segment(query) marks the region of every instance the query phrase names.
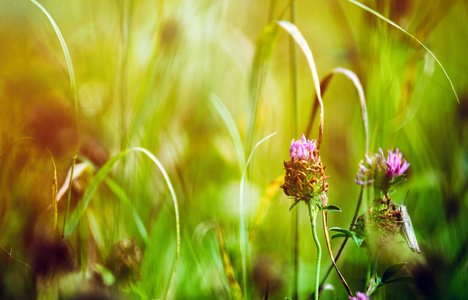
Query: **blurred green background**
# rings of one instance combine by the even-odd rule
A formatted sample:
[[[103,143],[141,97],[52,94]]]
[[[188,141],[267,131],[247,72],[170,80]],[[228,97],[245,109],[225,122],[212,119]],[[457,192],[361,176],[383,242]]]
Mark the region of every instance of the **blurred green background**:
[[[71,1],[44,0],[40,2],[55,20],[67,44],[75,71],[79,109],[78,161],[101,167],[113,156],[130,147],[143,147],[155,155],[166,169],[177,196],[181,231],[180,256],[170,299],[235,299],[235,281],[242,282],[239,225],[239,192],[244,166],[239,163],[239,153],[249,157],[251,146],[273,132],[278,133],[260,145],[254,153],[245,183],[245,216],[249,232],[255,230],[249,245],[247,293],[250,297],[276,299],[292,297],[293,262],[291,257],[293,212],[287,211],[292,202],[272,182],[284,174],[282,162],[287,159],[290,140],[298,139],[309,123],[315,92],[312,76],[303,53],[297,50],[298,116],[294,117],[289,35],[280,31],[269,60],[261,72],[251,71],[258,39],[263,27],[271,20],[291,20],[289,1],[123,1]],[[142,153],[129,153],[114,166],[108,176],[127,196],[117,195],[107,184],[101,184],[71,236],[62,243],[60,236],[66,209],[66,195],[58,203],[58,227],[53,229],[50,206],[54,172],[48,148],[56,164],[58,190],[64,184],[77,141],[68,68],[57,35],[44,13],[30,1],[4,0],[0,3],[0,147],[0,265],[0,299],[107,297],[146,299],[165,297],[176,262],[176,220],[170,191],[159,169]],[[410,165],[407,181],[391,199],[400,204],[410,189],[406,202],[422,252],[412,254],[400,236],[382,263],[382,269],[394,262],[408,261],[401,274],[415,277],[414,283],[398,283],[380,288],[374,298],[461,299],[468,291],[468,227],[465,220],[468,210],[468,62],[465,55],[468,44],[468,1],[368,1],[364,3],[411,32],[435,54],[446,69],[460,98],[459,104],[443,72],[428,52],[405,34],[348,1],[295,1],[295,24],[312,50],[320,79],[338,66],[356,72],[363,86],[367,102],[371,150],[399,148]],[[356,89],[345,76],[333,78],[324,97],[324,133],[320,156],[327,167],[330,203],[340,206],[343,213],[329,213],[329,226],[349,227],[360,189],[354,182],[359,162],[365,155],[365,141]],[[299,207],[299,299],[307,299],[314,290],[315,250],[304,205]],[[365,250],[348,243],[338,264],[353,291],[364,291],[366,268]],[[94,172],[90,169],[74,182],[68,219],[78,207]],[[239,132],[243,146],[239,152],[225,124],[227,117],[216,109],[216,97],[225,105]],[[346,293],[335,273],[330,273],[323,299],[347,298]],[[264,78],[256,115],[253,111],[249,87],[253,75]],[[115,252],[126,265],[125,275],[111,262]],[[323,249],[322,275],[331,262]],[[318,120],[314,120],[310,139],[318,137]],[[229,258],[233,277],[229,280],[229,269],[223,259]],[[147,230],[148,240],[141,237],[142,226]],[[255,130],[248,125],[255,119]],[[340,242],[333,240],[334,250]],[[132,205],[123,202],[126,196]]]

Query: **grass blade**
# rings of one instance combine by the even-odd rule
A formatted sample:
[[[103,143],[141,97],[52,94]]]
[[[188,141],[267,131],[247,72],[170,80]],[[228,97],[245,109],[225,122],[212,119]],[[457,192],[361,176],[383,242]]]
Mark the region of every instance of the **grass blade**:
[[[248,241],[247,227],[245,223],[244,216],[244,186],[248,168],[253,155],[258,146],[271,137],[277,133],[275,132],[264,138],[255,145],[250,154],[247,161],[243,171],[240,186],[239,204],[240,224],[240,248],[242,264],[243,293],[245,298],[248,299],[247,286],[247,265],[246,267],[248,245],[249,241]]]
[[[123,151],[113,157],[98,171],[93,179],[89,184],[86,190],[80,205],[76,208],[65,228],[64,237],[68,238],[77,226],[78,222],[88,207],[92,197],[97,190],[101,182],[105,180],[107,176],[116,163],[123,158],[130,152],[139,152],[143,153],[151,159],[159,168],[168,186],[173,200],[176,220],[176,226],[177,240],[175,264],[170,283],[165,296],[166,300],[169,296],[173,286],[177,269],[180,253],[180,222],[177,197],[169,177],[163,166],[157,158],[149,151],[143,148],[135,147]]]
[[[455,96],[458,103],[460,103],[459,98],[456,91],[451,79],[443,66],[433,52],[418,39],[413,35],[401,27],[397,24],[387,18],[374,10],[363,4],[354,0],[345,0],[353,4],[374,15],[384,21],[403,32],[404,33],[414,40],[426,50],[434,59],[440,67],[444,73],[451,86],[453,92]]]
[[[76,138],[76,144],[72,161],[71,173],[70,180],[70,187],[71,185],[77,156],[78,152],[78,146],[79,142],[78,137],[79,122],[78,107],[78,100],[74,70],[73,65],[69,51],[65,41],[62,34],[60,30],[55,22],[52,17],[42,5],[35,0],[29,0],[34,4],[45,14],[53,27],[55,31],[61,45],[66,61],[69,73],[70,79],[71,91],[73,99],[74,107],[74,123]],[[65,232],[65,228],[67,221],[71,196],[71,188],[68,194],[68,198],[66,211],[64,219],[64,224],[62,234],[63,236]]]
[[[235,147],[238,161],[241,171],[245,164],[245,157],[242,143],[240,135],[238,129],[234,120],[226,107],[216,94],[212,94],[209,98],[213,106],[216,110],[222,119],[231,137]]]
[[[266,66],[265,63],[270,59],[278,33],[278,27],[284,29],[294,40],[298,45],[306,57],[309,67],[311,71],[318,100],[321,108],[321,118],[319,128],[318,149],[322,141],[323,133],[323,106],[320,87],[320,82],[315,63],[311,50],[301,33],[295,25],[287,21],[276,21],[265,25],[258,39],[249,82],[249,90],[251,110],[251,114],[247,140],[249,144],[246,151],[250,151],[256,126],[257,113],[259,105],[259,100]]]
[[[295,25],[289,22],[285,21],[277,21],[277,24],[292,36],[306,57],[313,79],[315,87],[317,98],[321,108],[320,112],[319,135],[317,143],[317,147],[319,150],[323,137],[324,115],[323,103],[321,95],[320,82],[315,63],[311,50],[301,33]]]
[[[148,249],[150,247],[149,240],[149,236],[143,221],[141,219],[132,203],[130,199],[125,192],[115,181],[108,177],[103,180],[109,188],[120,200],[125,205],[131,210],[133,217],[134,221],[143,240],[143,241]]]
[[[330,82],[334,75],[341,74],[347,77],[353,84],[357,90],[360,102],[361,110],[361,115],[365,136],[365,144],[366,154],[369,150],[369,139],[368,118],[366,102],[362,85],[358,77],[355,73],[350,70],[343,68],[335,68],[327,75],[323,79],[320,84],[323,95],[326,92]],[[318,102],[314,101],[314,104],[306,131],[306,135],[310,134],[311,128],[316,114],[318,109]]]

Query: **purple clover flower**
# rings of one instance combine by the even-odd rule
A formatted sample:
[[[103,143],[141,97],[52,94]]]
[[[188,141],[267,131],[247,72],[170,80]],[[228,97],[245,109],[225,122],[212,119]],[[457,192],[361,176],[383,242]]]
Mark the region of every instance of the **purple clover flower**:
[[[388,157],[386,158],[381,148],[379,148],[378,153],[374,154],[366,155],[364,160],[361,161],[359,165],[359,170],[356,177],[355,182],[360,185],[365,186],[370,185],[374,180],[378,173],[383,172],[385,175],[387,181],[391,181],[395,177],[403,175],[408,168],[410,164],[404,160],[398,148],[396,150],[394,154],[392,150],[388,150]]]
[[[402,154],[403,153],[400,153],[398,148],[397,147],[395,153],[394,153],[390,150],[388,150],[388,156],[386,160],[386,162],[388,169],[386,172],[386,175],[389,180],[393,179],[393,178],[404,174],[404,173],[408,168],[410,164],[403,159]],[[379,150],[383,158],[383,152],[381,148]]]
[[[359,165],[359,170],[356,177],[355,182],[360,185],[365,186],[366,186],[370,185],[373,181],[373,171],[375,166],[375,162],[378,158],[377,156],[373,154],[369,155],[365,154],[365,160],[362,160]]]
[[[370,297],[363,293],[358,291],[356,294],[356,297],[349,296],[349,299],[352,300],[369,300],[370,298]]]
[[[304,134],[302,134],[302,138],[298,141],[294,141],[294,138],[291,142],[291,145],[289,150],[291,159],[294,161],[299,160],[309,160],[315,161],[316,159],[316,142],[315,140],[311,141],[306,139]]]

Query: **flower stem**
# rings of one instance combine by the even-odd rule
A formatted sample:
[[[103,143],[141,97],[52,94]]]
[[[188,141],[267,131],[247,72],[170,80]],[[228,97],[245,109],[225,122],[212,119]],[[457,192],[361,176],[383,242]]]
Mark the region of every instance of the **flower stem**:
[[[350,230],[352,230],[357,218],[361,205],[363,197],[364,187],[362,185],[361,189],[353,218],[350,224],[349,229]],[[338,261],[345,246],[348,240],[348,237],[345,237],[339,249],[335,258],[335,263]],[[320,283],[321,288],[324,284],[334,266],[332,262],[329,267],[327,271],[326,270],[325,275]]]
[[[319,284],[320,274],[321,252],[321,248],[319,240],[317,235],[316,224],[317,211],[313,206],[314,204],[309,200],[307,203],[309,215],[309,221],[310,219],[312,233],[317,250],[316,270],[315,275],[315,291],[314,296],[315,300],[318,300],[319,294]]]
[[[326,243],[332,264],[334,267],[347,292],[350,297],[354,297],[345,279],[339,270],[335,262],[334,256],[332,250],[329,236],[328,232],[327,215],[327,210],[323,210],[322,212],[323,220],[323,226]],[[326,195],[322,195],[321,198],[322,202],[322,206],[326,206],[328,202],[328,199]]]

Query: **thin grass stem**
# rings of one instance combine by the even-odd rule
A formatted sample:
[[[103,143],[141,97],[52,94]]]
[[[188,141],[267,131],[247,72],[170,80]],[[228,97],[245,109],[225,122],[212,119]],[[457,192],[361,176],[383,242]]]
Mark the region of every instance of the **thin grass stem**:
[[[293,37],[291,35],[289,39],[290,57],[290,78],[292,103],[291,108],[292,113],[291,116],[291,125],[292,132],[291,136],[296,136],[299,121],[298,118],[298,71],[297,48]],[[292,232],[293,238],[292,255],[293,267],[292,290],[292,300],[298,300],[299,264],[299,239],[300,235],[299,216],[298,210],[294,210],[292,214]],[[296,23],[296,0],[290,0],[290,20],[292,24]]]
[[[243,171],[240,186],[239,197],[239,201],[240,235],[240,247],[242,266],[242,280],[243,294],[246,300],[249,296],[247,286],[248,279],[247,278],[247,261],[251,262],[250,261],[249,252],[249,240],[247,231],[248,225],[245,224],[244,211],[244,187],[248,168],[253,156],[254,152],[258,146],[271,137],[277,133],[275,132],[264,138],[255,145],[250,154],[247,161]]]

